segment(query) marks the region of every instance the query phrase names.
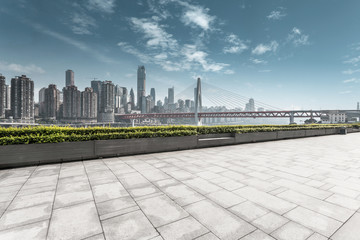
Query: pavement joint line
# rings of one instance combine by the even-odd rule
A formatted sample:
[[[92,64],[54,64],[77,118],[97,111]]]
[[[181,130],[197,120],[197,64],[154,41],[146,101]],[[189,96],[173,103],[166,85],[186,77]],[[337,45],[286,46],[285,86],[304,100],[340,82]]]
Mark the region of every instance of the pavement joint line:
[[[139,209],[148,221],[158,234],[160,236],[161,236],[160,232],[157,229],[153,224],[148,217],[143,211],[136,201],[135,200],[131,195],[129,191],[125,188],[116,174],[114,174],[113,170],[109,167],[107,163],[102,160],[102,161],[107,167],[111,172],[118,180],[120,184],[124,187],[125,190],[136,204],[139,208]],[[131,166],[128,165],[130,164],[124,163],[131,168],[132,168],[138,172],[138,171]],[[104,231],[104,235],[106,239],[105,233]],[[101,220],[101,224],[102,226],[102,222]]]
[[[93,200],[96,210],[97,213],[100,226],[101,226],[102,234],[105,235],[102,223],[100,219],[100,215],[98,209],[95,199],[95,198],[92,186],[90,182],[89,175],[88,177],[88,172],[85,165],[84,166],[84,161],[81,161],[88,181],[88,183],[90,187],[93,199]]]
[[[52,204],[52,207],[49,220],[46,234],[46,238],[47,240],[48,236],[50,228],[52,217],[54,209],[56,196],[58,186],[61,172],[62,166],[62,164],[60,164],[60,168],[58,172],[58,175],[56,185],[55,191]]]
[[[8,205],[4,211],[0,216],[0,220],[2,217],[7,211],[9,207],[13,202],[15,198],[16,198],[18,194],[29,179],[30,179],[36,168],[38,168],[38,166],[34,167],[33,171],[30,173],[28,177],[24,182],[17,192]]]

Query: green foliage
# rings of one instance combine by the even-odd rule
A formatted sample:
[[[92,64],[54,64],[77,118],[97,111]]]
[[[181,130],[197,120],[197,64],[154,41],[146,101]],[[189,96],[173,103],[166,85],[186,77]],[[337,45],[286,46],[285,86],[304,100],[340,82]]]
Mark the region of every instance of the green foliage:
[[[318,129],[332,129],[342,127],[350,127],[359,128],[359,124],[348,125],[344,124],[310,124],[306,125],[249,125],[217,126],[203,126],[199,127],[193,126],[167,126],[145,127],[120,128],[104,127],[90,127],[86,128],[60,127],[55,126],[49,127],[40,126],[38,127],[12,128],[0,128],[0,145],[23,144],[46,143],[68,142],[96,140],[121,139],[140,138],[168,137],[175,136],[186,136],[206,134],[235,133],[261,132]]]

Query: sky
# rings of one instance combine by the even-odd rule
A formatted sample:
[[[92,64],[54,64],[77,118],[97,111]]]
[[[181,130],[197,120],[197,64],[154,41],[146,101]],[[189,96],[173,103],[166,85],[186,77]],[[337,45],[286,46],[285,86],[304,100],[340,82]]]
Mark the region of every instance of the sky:
[[[148,95],[152,87],[156,88],[157,97],[163,99],[170,87],[175,86],[175,97],[179,93],[193,94],[189,86],[195,83],[196,77],[201,77],[202,81],[218,87],[286,110],[299,109],[356,109],[356,101],[360,101],[360,1],[355,0],[214,0],[27,0],[0,0],[0,73],[5,76],[8,83],[12,77],[25,74],[34,81],[36,100],[38,90],[50,84],[56,84],[60,90],[65,86],[65,70],[72,69],[75,73],[75,84],[82,91],[89,86],[92,79],[107,80],[136,91],[136,73],[138,65],[144,65],[147,73],[146,91]]]

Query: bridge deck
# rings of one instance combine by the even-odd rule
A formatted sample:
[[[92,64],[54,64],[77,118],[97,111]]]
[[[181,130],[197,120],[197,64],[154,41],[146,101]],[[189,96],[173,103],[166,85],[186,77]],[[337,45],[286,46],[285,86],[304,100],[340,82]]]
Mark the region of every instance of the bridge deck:
[[[339,135],[202,149],[116,158],[4,170],[0,171],[0,239],[73,239],[234,239],[292,239],[296,236],[300,239],[357,239],[360,234],[360,150],[359,146],[360,134],[355,133],[348,135]]]

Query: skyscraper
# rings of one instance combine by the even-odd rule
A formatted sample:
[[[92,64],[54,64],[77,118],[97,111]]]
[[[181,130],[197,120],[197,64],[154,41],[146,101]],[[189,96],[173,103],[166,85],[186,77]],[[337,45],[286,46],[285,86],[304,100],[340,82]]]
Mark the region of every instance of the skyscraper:
[[[29,78],[25,75],[21,75],[11,79],[11,109],[12,115],[14,119],[25,119],[30,120],[34,118],[34,82]]]
[[[146,95],[146,90],[145,92],[146,84],[146,74],[145,67],[143,66],[138,66],[137,75],[137,108],[141,110],[143,108],[142,105],[142,97],[145,97]]]
[[[150,94],[153,99],[154,102],[156,102],[156,97],[155,88],[151,88]]]
[[[64,88],[63,89],[63,117],[64,119],[68,119],[75,120],[81,116],[81,107],[80,92],[77,88],[76,86],[68,86]]]
[[[255,103],[253,98],[250,98],[249,101],[249,111],[255,111]]]
[[[93,90],[93,92],[97,94],[97,110],[98,112],[100,108],[101,94],[101,86],[102,82],[100,81],[93,80],[92,82],[91,80],[91,87]]]
[[[5,118],[6,99],[6,86],[5,77],[0,74],[0,118]]]
[[[45,92],[46,88],[44,87],[39,90],[39,116],[44,117],[45,117]]]
[[[94,92],[92,88],[85,88],[85,91],[81,92],[81,117],[87,119],[95,119],[96,121],[97,115],[97,94]]]
[[[100,95],[101,99],[100,102],[100,106],[98,110],[98,121],[101,122],[114,122],[114,98],[115,100],[114,93],[114,84],[110,81],[105,81],[101,83],[101,88]]]
[[[11,109],[11,86],[7,85],[5,85],[5,109]]]
[[[74,86],[74,72],[71,70],[67,70],[66,73],[66,85],[64,86]]]
[[[168,104],[174,104],[174,87],[170,88],[168,90]]]
[[[56,119],[57,117],[58,110],[59,106],[58,91],[56,85],[52,84],[50,84],[45,90],[45,100],[44,104],[45,112],[45,118],[50,119]]]
[[[130,94],[130,98],[131,110],[134,110],[135,108],[135,98],[133,88],[131,88]]]

